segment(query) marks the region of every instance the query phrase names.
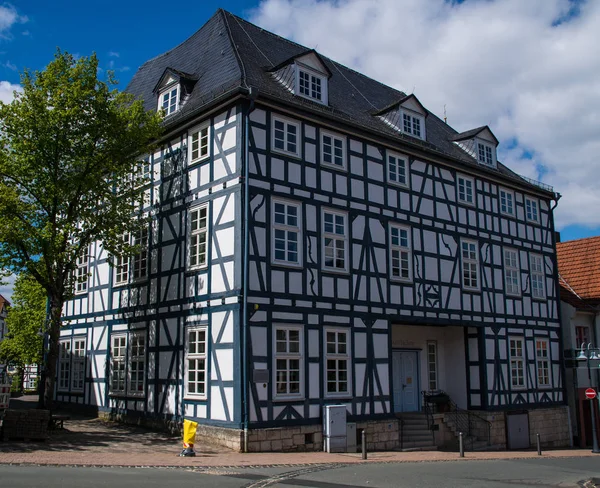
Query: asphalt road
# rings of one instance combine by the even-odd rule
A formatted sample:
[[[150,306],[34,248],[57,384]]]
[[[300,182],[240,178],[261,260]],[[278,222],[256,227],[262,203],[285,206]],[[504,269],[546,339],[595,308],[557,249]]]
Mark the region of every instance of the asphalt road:
[[[275,487],[298,488],[363,488],[418,488],[439,487],[456,488],[483,487],[487,488],[550,487],[577,487],[580,481],[600,476],[600,457],[593,458],[543,459],[447,462],[399,463],[337,466],[332,465],[259,469],[235,468],[204,470],[144,468],[97,468],[18,466],[0,465],[0,487],[5,488],[42,487],[46,488],[153,487],[252,488]]]

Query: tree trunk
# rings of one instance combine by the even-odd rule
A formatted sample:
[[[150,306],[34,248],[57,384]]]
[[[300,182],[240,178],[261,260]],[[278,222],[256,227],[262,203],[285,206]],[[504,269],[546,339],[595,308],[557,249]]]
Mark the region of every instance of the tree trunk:
[[[56,298],[50,298],[50,322],[48,330],[49,339],[47,359],[45,366],[46,376],[45,380],[44,403],[44,408],[52,412],[53,408],[53,402],[55,389],[56,369],[59,353],[59,341],[61,322],[61,318],[64,301]]]

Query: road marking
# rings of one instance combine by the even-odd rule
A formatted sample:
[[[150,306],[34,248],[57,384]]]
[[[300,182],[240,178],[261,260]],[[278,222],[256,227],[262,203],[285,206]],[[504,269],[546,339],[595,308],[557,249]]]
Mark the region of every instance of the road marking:
[[[306,474],[337,468],[343,466],[339,464],[329,464],[325,465],[319,465],[287,472],[245,485],[243,488],[263,488]]]

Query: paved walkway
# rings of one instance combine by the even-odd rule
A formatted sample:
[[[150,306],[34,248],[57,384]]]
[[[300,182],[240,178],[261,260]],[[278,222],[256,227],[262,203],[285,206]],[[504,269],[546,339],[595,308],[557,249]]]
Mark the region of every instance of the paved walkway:
[[[347,464],[364,462],[359,454],[329,454],[321,452],[307,453],[254,453],[244,454],[218,448],[195,445],[197,456],[193,458],[178,457],[181,447],[181,438],[137,427],[107,422],[94,418],[71,415],[72,419],[64,422],[64,430],[51,431],[48,440],[44,442],[0,441],[0,464],[19,464],[76,466],[141,466],[206,468],[232,466],[239,467],[250,466],[254,467],[329,464]],[[503,451],[466,453],[463,459],[456,453],[435,451],[431,452],[383,452],[369,453],[367,463],[388,462],[464,461],[475,460],[538,458],[536,451],[519,452]],[[575,457],[594,456],[589,449],[545,451],[543,457]],[[11,400],[11,408],[25,407],[28,399],[22,402]]]

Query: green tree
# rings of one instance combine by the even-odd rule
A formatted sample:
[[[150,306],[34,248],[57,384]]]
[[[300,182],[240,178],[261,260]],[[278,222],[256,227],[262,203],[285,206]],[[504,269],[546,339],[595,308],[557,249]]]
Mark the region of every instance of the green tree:
[[[25,273],[18,276],[15,282],[12,298],[13,303],[9,309],[6,320],[7,333],[4,339],[0,344],[0,363],[5,362],[15,365],[19,371],[23,371],[27,365],[36,364],[40,365],[42,357],[42,343],[43,339],[40,333],[45,328],[46,314],[46,292],[38,282],[30,275]]]
[[[25,71],[21,77],[22,90],[10,104],[0,104],[0,266],[17,274],[27,272],[42,286],[49,300],[49,341],[44,405],[52,410],[62,307],[72,295],[78,258],[85,256],[92,242],[99,241],[111,255],[130,254],[134,250],[120,238],[125,232],[134,232],[141,227],[139,212],[143,196],[140,183],[140,155],[148,151],[161,132],[161,114],[144,110],[142,102],[115,89],[116,82],[110,73],[105,82],[98,78],[98,61],[95,55],[75,59],[72,55],[58,51],[53,61],[42,71]]]

